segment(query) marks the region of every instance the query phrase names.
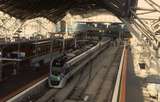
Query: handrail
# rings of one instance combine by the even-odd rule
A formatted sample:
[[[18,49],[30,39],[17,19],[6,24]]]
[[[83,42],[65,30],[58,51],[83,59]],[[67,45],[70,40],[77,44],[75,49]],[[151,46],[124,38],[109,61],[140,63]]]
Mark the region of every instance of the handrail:
[[[112,98],[112,102],[125,102],[126,88],[126,71],[127,63],[128,51],[127,53],[128,50],[126,45],[124,45],[124,47],[122,55],[120,64],[117,77],[116,80],[116,81],[113,94]]]

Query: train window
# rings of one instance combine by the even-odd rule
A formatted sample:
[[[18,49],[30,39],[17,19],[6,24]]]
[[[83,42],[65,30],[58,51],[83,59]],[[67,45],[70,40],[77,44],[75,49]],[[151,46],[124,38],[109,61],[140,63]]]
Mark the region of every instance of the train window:
[[[63,67],[64,61],[60,59],[56,60],[52,63],[54,63],[53,66],[56,67]]]
[[[12,52],[10,55],[11,58],[24,58],[25,57],[25,53],[23,52]]]
[[[61,70],[53,70],[52,73],[53,75],[58,76],[59,76],[61,72],[59,71]]]

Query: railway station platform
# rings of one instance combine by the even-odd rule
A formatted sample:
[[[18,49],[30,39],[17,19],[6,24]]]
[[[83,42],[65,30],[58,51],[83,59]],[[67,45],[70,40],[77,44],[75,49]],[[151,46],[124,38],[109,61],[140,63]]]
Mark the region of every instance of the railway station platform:
[[[128,54],[128,60],[129,58],[128,62],[127,73],[126,78],[127,76],[126,81],[126,102],[144,102],[142,90],[142,86],[141,82],[143,80],[137,76],[136,75],[134,70],[133,59],[131,52],[130,50]]]

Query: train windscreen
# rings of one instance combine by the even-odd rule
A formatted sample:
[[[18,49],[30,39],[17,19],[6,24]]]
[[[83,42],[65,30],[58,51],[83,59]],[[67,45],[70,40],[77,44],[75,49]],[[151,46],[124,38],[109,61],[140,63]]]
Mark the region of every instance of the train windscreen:
[[[63,59],[59,58],[61,59],[54,60],[53,63],[53,67],[63,67],[64,63]]]

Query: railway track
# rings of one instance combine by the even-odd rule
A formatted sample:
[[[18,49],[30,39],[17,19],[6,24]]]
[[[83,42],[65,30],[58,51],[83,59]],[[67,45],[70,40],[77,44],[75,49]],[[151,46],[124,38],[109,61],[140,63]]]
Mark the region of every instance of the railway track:
[[[112,48],[108,50],[111,50],[112,52],[110,56],[110,58],[107,54],[102,57],[107,57],[107,55],[109,59],[106,59],[100,62],[102,63],[96,66],[95,64],[94,66],[96,67],[94,72],[95,73],[91,75],[91,80],[90,78],[89,84],[86,80],[88,79],[86,79],[82,82],[82,86],[81,83],[78,87],[80,88],[76,90],[63,102],[79,102],[83,101],[96,102],[106,102],[106,100],[104,101],[100,101],[105,99],[103,98],[106,98],[108,93],[111,92],[113,81],[114,77],[116,75],[115,72],[119,69],[116,69],[118,65],[120,58],[119,54],[120,55],[122,54],[118,53],[117,52],[118,48],[116,49],[112,49]],[[118,64],[116,61],[118,58]],[[97,62],[95,61],[94,61],[93,64]],[[104,63],[107,61],[109,63]],[[100,55],[100,56],[104,54],[105,52],[104,53]],[[113,69],[115,70],[111,70],[111,68]],[[95,70],[98,69],[100,70]],[[55,101],[58,102],[60,101]],[[97,61],[99,61],[98,59]],[[106,87],[107,86],[109,87]]]
[[[30,92],[28,91],[32,90],[32,86],[38,86],[35,84],[40,83],[46,81],[48,76],[49,70],[49,64],[47,63],[42,65],[41,66],[36,68],[31,66],[28,67],[23,70],[15,75],[11,75],[13,76],[8,78],[9,79],[3,80],[0,84],[0,102],[4,102],[8,100],[10,102],[20,95],[22,95],[26,93],[26,92],[29,93],[34,93],[32,94],[31,94],[26,97],[22,97],[20,98],[25,98],[26,100],[30,100],[30,98],[34,97],[35,94],[37,94],[36,90],[35,92]],[[45,88],[41,88],[44,90],[39,89],[38,94],[39,93],[42,94],[46,91],[48,90],[45,83],[45,85],[40,85],[40,87],[44,87]],[[23,66],[16,66],[18,67],[22,67],[22,69],[25,65]],[[57,54],[59,53],[54,53]]]
[[[94,102],[111,102],[112,92],[113,94],[114,86],[115,82],[116,74],[118,71],[119,66],[121,58],[122,52],[122,48],[120,48],[116,54],[116,55],[113,60],[113,61],[107,70],[107,71],[104,76],[103,79],[103,81],[99,88],[99,89],[96,95],[95,100]],[[107,69],[107,66],[106,67]]]
[[[0,90],[1,88],[0,97],[0,102],[4,102],[11,98],[12,97],[16,96],[17,95],[25,90],[29,88],[33,85],[46,78],[47,78],[48,74],[48,71],[46,70],[42,70],[36,73],[34,72],[29,73],[25,72],[31,77],[29,79],[28,76],[27,77],[25,73],[23,76],[21,74],[16,76],[12,79],[8,80],[5,82],[0,84]],[[32,75],[33,74],[35,75]]]

